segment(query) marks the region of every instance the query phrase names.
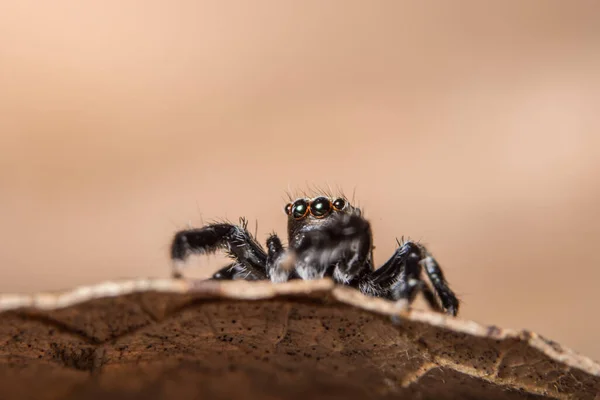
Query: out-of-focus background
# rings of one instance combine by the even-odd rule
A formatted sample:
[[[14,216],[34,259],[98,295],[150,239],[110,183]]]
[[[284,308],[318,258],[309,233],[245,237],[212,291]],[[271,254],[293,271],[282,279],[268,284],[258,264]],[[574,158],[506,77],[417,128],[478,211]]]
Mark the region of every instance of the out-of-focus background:
[[[488,324],[531,329],[600,360],[598,305],[600,278],[600,3],[593,1],[428,2],[416,1],[106,1],[102,2],[9,0],[0,5],[0,292],[28,292],[59,289],[111,279],[169,275],[168,246],[174,231],[217,218],[247,216],[252,227],[257,219],[261,242],[272,229],[285,235],[285,191],[330,184],[356,196],[374,227],[377,263],[383,262],[395,250],[395,238],[404,235],[426,243],[442,264],[450,283],[463,300],[462,317]],[[189,268],[190,276],[207,276],[219,263],[195,258]]]

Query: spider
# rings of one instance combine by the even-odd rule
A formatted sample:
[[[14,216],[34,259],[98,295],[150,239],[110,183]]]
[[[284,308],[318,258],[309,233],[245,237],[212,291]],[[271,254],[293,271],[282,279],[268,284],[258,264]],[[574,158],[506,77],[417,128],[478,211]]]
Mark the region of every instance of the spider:
[[[284,248],[277,234],[271,233],[266,242],[267,252],[262,247],[247,229],[247,221],[242,218],[239,225],[228,223],[212,223],[201,228],[178,231],[175,235],[171,247],[174,278],[181,278],[180,267],[191,254],[209,254],[223,249],[233,261],[214,274],[211,279],[218,280],[270,280],[276,283],[296,279],[316,279],[328,277],[338,283],[358,289],[364,294],[396,301],[402,305],[409,306],[420,291],[432,309],[454,316],[458,313],[459,301],[449,286],[438,263],[423,245],[412,241],[397,241],[399,246],[389,260],[375,270],[373,260],[373,240],[369,222],[363,217],[360,208],[352,206],[346,197],[333,198],[321,195],[313,198],[299,198],[285,205],[284,210],[288,217],[288,248]],[[423,267],[428,277],[430,284],[424,279],[422,272]]]

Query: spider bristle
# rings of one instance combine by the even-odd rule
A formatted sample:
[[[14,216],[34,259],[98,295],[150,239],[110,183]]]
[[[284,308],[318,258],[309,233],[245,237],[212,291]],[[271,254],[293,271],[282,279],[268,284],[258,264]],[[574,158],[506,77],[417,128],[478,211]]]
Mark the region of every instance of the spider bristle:
[[[299,198],[314,198],[320,196],[324,196],[331,199],[342,198],[352,204],[349,200],[348,196],[345,195],[343,190],[340,185],[336,185],[335,188],[328,182],[322,185],[314,183],[308,183],[307,181],[305,189],[296,189],[294,190],[288,187],[288,190],[284,193],[287,202],[292,202]]]
[[[354,206],[354,202],[350,201],[348,197],[345,193],[342,187],[338,185],[336,189],[336,191],[337,195],[334,197],[338,198],[338,197],[343,199],[348,203],[353,206]]]
[[[327,192],[326,192],[328,197],[331,198],[333,198],[333,195],[334,191],[333,191],[331,186],[328,181],[326,184],[327,186]]]
[[[284,191],[284,193],[281,198],[282,198],[282,201],[287,202],[291,202],[292,200],[292,193],[289,183],[288,186],[287,190]]]
[[[335,193],[337,193],[337,197],[338,197],[342,198],[348,202],[349,202],[346,195],[345,194],[343,189],[339,183],[336,187]]]
[[[218,224],[230,224],[235,225],[233,221],[232,221],[226,217],[215,217],[217,218],[213,218],[207,221],[207,225]]]
[[[311,195],[311,197],[316,197],[323,194],[324,193],[323,190],[318,184],[314,183],[312,185],[308,187],[308,189]]]
[[[291,203],[293,202],[297,199],[303,197],[307,197],[305,192],[301,190],[297,189],[292,189],[289,185],[288,188],[285,193],[286,199],[285,198],[286,203]]]

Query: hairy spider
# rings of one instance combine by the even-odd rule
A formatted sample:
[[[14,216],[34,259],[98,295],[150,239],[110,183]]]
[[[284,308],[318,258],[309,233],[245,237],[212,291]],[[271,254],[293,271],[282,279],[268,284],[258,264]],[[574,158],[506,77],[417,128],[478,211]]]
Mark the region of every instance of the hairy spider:
[[[270,280],[274,282],[284,282],[291,279],[314,279],[329,277],[336,282],[356,288],[365,294],[397,301],[410,305],[419,291],[434,310],[456,316],[460,303],[446,281],[439,265],[425,247],[412,241],[397,242],[399,246],[390,259],[378,268],[374,269],[372,235],[369,222],[362,217],[360,209],[350,204],[345,197],[334,198],[320,196],[313,198],[299,198],[285,206],[284,210],[288,217],[288,249],[284,248],[278,236],[274,233],[270,234],[266,242],[267,248],[266,252],[247,229],[247,221],[242,218],[239,225],[227,223],[213,223],[197,229],[182,230],[176,233],[171,246],[171,257],[174,263],[174,277],[181,277],[180,266],[190,254],[209,254],[223,249],[234,261],[217,272],[211,278],[217,280]],[[423,266],[429,279],[431,286],[425,280],[422,273]]]

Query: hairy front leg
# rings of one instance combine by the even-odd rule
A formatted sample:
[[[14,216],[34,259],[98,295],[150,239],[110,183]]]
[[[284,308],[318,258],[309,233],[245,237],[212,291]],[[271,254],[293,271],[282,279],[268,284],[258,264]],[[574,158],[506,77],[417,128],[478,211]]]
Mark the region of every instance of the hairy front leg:
[[[181,268],[189,256],[193,254],[211,254],[220,250],[226,251],[229,256],[235,260],[238,265],[257,279],[267,279],[265,268],[267,255],[262,248],[247,230],[245,219],[240,226],[226,223],[208,225],[202,228],[185,230],[176,233],[171,245],[171,258],[173,262],[173,277],[181,277]]]

